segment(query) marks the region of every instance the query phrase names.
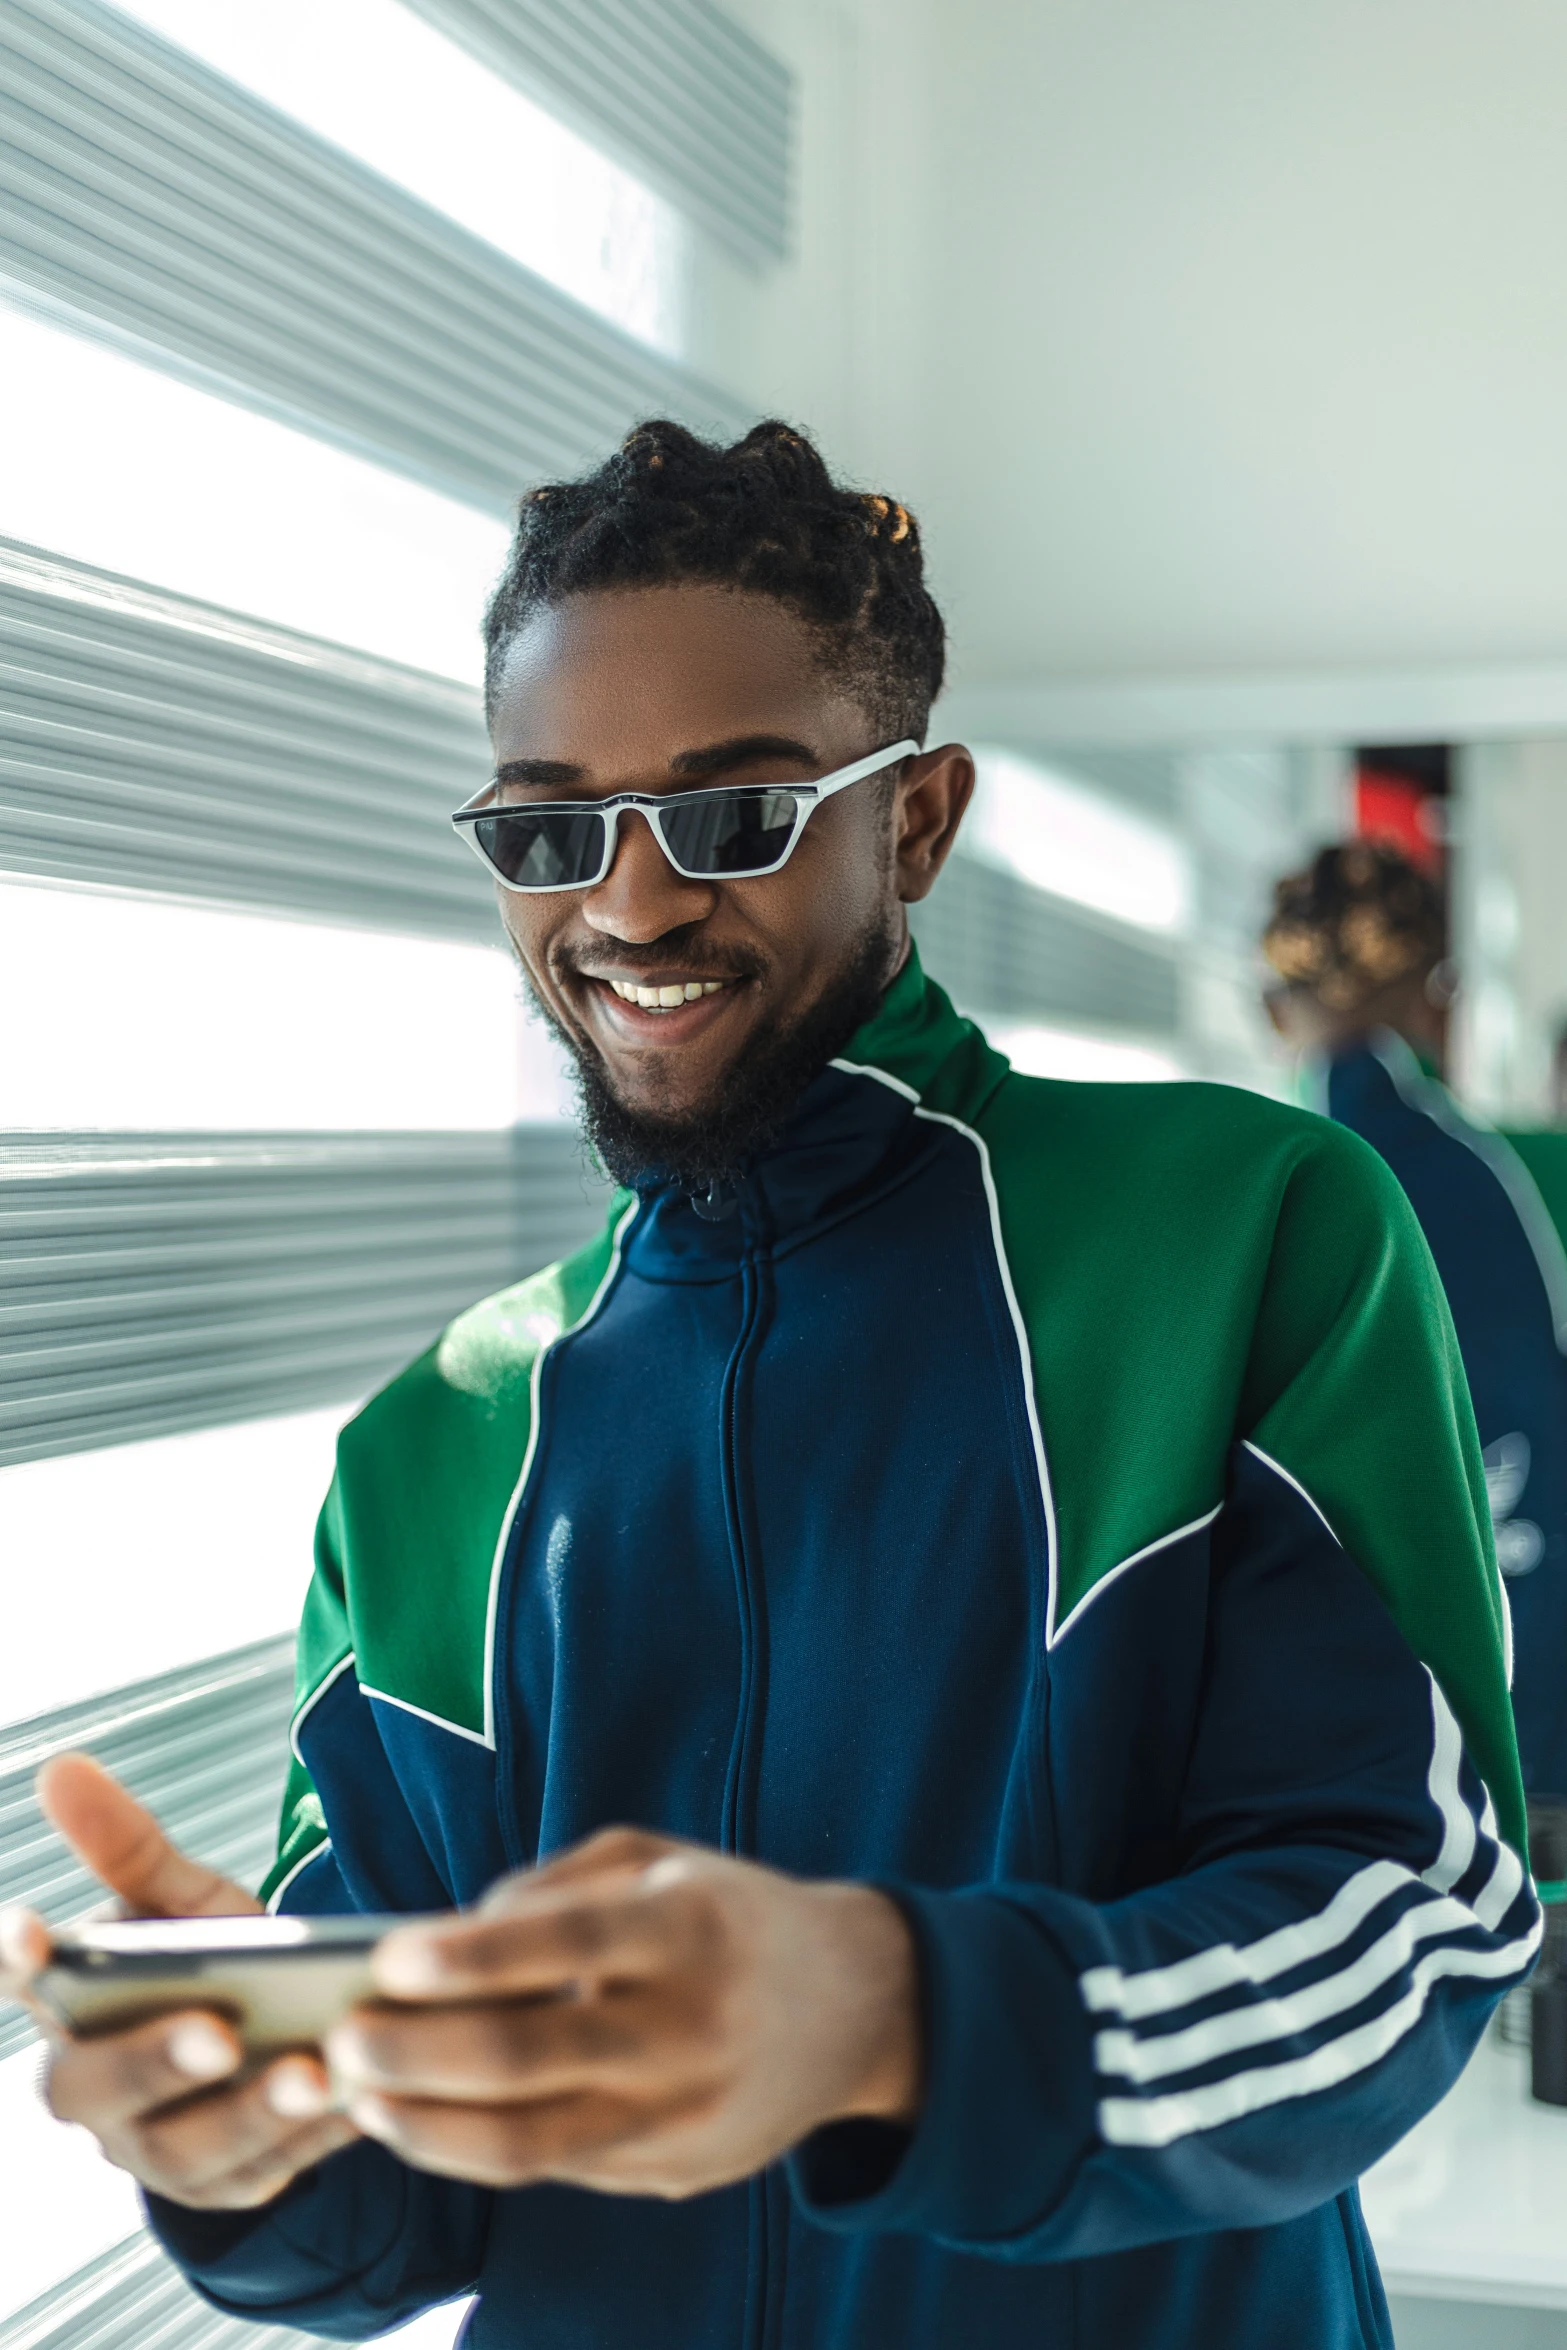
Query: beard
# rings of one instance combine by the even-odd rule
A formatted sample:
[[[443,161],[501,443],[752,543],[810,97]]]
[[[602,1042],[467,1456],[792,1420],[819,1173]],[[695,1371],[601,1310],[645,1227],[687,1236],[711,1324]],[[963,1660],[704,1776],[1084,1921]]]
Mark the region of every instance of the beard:
[[[611,1179],[625,1188],[658,1176],[697,1199],[717,1202],[778,1139],[810,1083],[878,1009],[896,959],[896,924],[890,911],[867,928],[844,965],[814,1004],[792,1022],[779,1012],[758,1022],[737,1062],[724,1072],[710,1100],[679,1112],[631,1108],[616,1094],[608,1067],[592,1040],[566,1027],[536,993],[524,969],[524,985],[534,1008],[558,1036],[571,1057],[580,1124],[589,1150]],[[699,954],[671,939],[664,949],[685,971],[699,967]],[[725,956],[726,973],[735,973],[736,957]]]

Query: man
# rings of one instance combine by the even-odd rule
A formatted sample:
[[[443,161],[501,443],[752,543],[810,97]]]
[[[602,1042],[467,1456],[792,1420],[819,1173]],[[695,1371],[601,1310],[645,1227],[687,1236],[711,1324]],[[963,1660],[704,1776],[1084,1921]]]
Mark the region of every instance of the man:
[[[1449,2085],[1537,1942],[1479,1461],[1439,1289],[1404,1200],[1373,1154],[1323,1121],[1218,1088],[1077,1087],[1019,1080],[919,970],[903,912],[935,883],[973,783],[964,751],[920,750],[943,644],[907,511],[836,487],[811,446],[776,424],[723,451],[651,423],[594,477],[534,493],[487,625],[496,782],[462,818],[503,880],[502,914],[530,985],[577,1057],[589,1134],[623,1188],[599,1243],[464,1316],[344,1432],[303,1631],[295,1767],[271,1897],[294,1909],[472,1910],[397,1930],[379,1960],[390,2007],[360,2011],[330,2043],[345,2112],[305,2057],[235,2088],[233,2040],[198,2016],[54,2054],[52,2100],[146,2182],[157,2231],[219,2307],[355,2337],[476,2287],[471,2344],[1159,2350],[1384,2344],[1388,2325],[1353,2182]],[[137,1907],[237,1907],[83,1761],[59,1765],[44,1790],[58,1822]],[[18,1923],[12,1966],[37,1964],[41,1930]]]
[[[1280,881],[1263,948],[1281,980],[1265,997],[1275,1027],[1304,1053],[1310,1089],[1328,1115],[1359,1134],[1385,1159],[1407,1194],[1431,1248],[1452,1313],[1482,1444],[1497,1556],[1508,1588],[1515,1639],[1513,1699],[1524,1778],[1530,1797],[1567,1800],[1567,1361],[1567,1263],[1557,1231],[1520,1156],[1501,1135],[1474,1125],[1442,1082],[1452,984],[1445,958],[1445,915],[1435,887],[1393,848],[1355,842],[1322,850],[1308,869]]]

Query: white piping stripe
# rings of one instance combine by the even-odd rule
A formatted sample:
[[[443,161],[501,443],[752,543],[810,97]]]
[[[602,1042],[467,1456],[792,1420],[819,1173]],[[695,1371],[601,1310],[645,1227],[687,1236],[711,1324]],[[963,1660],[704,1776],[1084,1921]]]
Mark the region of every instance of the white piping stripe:
[[[1109,2030],[1095,2037],[1095,2059],[1100,2070],[1143,2083],[1190,2071],[1237,2051],[1296,2036],[1356,2007],[1404,1969],[1420,1943],[1444,1934],[1473,1931],[1476,1917],[1463,1903],[1447,1896],[1430,1897],[1406,1910],[1350,1966],[1286,1996],[1253,2002],[1160,2037],[1142,2038],[1127,2030]]]
[[[1493,1173],[1515,1211],[1544,1286],[1559,1349],[1567,1353],[1567,1252],[1536,1183],[1525,1163],[1503,1136],[1473,1123],[1442,1084],[1428,1077],[1406,1040],[1395,1031],[1383,1028],[1371,1042],[1370,1049],[1387,1074],[1401,1100],[1471,1152]]]
[[[1019,1367],[1046,1526],[1049,1584],[1045,1639],[1047,1649],[1054,1644],[1058,1583],[1058,1539],[1053,1497],[1036,1398],[1030,1346],[1004,1246],[997,1195],[987,1146],[979,1133],[955,1117],[918,1106],[914,1116],[928,1122],[941,1124],[965,1136],[976,1149],[989,1213],[996,1262],[1019,1353]]]
[[[1567,1253],[1532,1174],[1514,1149],[1499,1135],[1475,1127],[1441,1082],[1429,1079],[1403,1036],[1383,1028],[1369,1046],[1403,1102],[1480,1159],[1498,1181],[1518,1219],[1545,1290],[1558,1350],[1567,1354]],[[1505,1678],[1510,1691],[1513,1680],[1513,1631],[1507,1583],[1497,1567],[1492,1585],[1499,1602],[1503,1630]]]
[[[1004,1245],[997,1194],[987,1144],[976,1130],[953,1115],[925,1108],[917,1091],[877,1066],[836,1059],[830,1065],[846,1074],[872,1078],[909,1101],[917,1118],[946,1127],[964,1136],[976,1150],[989,1214],[995,1258],[1019,1353],[1022,1384],[1047,1533],[1048,1579],[1045,1643],[1048,1650],[1056,1640],[1055,1618],[1058,1590],[1058,1535],[1051,1483],[1037,1406],[1031,1352]]]
[[[344,1672],[354,1667],[356,1661],[354,1652],[350,1650],[335,1664],[298,1707],[291,1721],[289,1735],[290,1748],[301,1767],[307,1767],[298,1742],[298,1733],[306,1718],[320,1700]]]
[[[1323,1956],[1344,1942],[1379,1904],[1415,1882],[1409,1870],[1389,1858],[1373,1862],[1344,1882],[1321,1912],[1273,1930],[1248,1946],[1222,1942],[1168,1966],[1126,1974],[1114,1965],[1088,1969],[1080,1979],[1080,1990],[1091,2012],[1118,2013],[1130,2022],[1171,2012],[1225,1989],[1263,1984],[1296,1967]]]
[[[487,1604],[483,1665],[484,1729],[480,1742],[493,1750],[496,1745],[494,1675],[497,1612],[501,1579],[513,1524],[528,1483],[539,1440],[541,1380],[545,1357],[566,1337],[583,1328],[597,1312],[619,1271],[625,1234],[640,1210],[640,1198],[632,1199],[614,1230],[610,1257],[603,1276],[583,1312],[536,1352],[530,1376],[530,1423],[525,1451],[519,1474],[502,1521],[493,1556]]]
[[[483,1735],[400,1698],[361,1682],[361,1694],[366,1698],[392,1706],[448,1733],[486,1748],[491,1744]]]
[[[885,1070],[873,1064],[857,1064],[842,1058],[835,1058],[829,1065],[840,1072],[854,1076],[872,1078],[917,1107],[921,1105],[921,1097],[917,1090]]]
[[[1167,2146],[1177,2138],[1212,2129],[1273,2105],[1335,2086],[1382,2059],[1419,2021],[1431,1983],[1445,1976],[1494,1978],[1521,1971],[1542,1938],[1543,1922],[1538,1918],[1529,1934],[1496,1950],[1474,1951],[1450,1945],[1429,1953],[1417,1964],[1409,1991],[1382,2015],[1299,2059],[1230,2076],[1221,2082],[1151,2100],[1112,2098],[1101,2101],[1098,2115],[1101,2134],[1111,2143],[1152,2149]]]
[[[1399,1862],[1376,1860],[1344,1882],[1321,1913],[1273,1931],[1250,1945],[1219,1944],[1168,1966],[1128,1975],[1115,1966],[1088,1969],[1080,1979],[1081,1993],[1091,2013],[1116,2013],[1129,2022],[1168,2013],[1227,1988],[1258,1986],[1341,1945],[1383,1900],[1419,1881],[1441,1896],[1450,1892],[1472,1864],[1476,1845],[1475,1821],[1459,1790],[1462,1733],[1433,1676],[1426,1671],[1432,1699],[1433,1743],[1427,1785],[1444,1830],[1438,1858],[1418,1879]],[[1508,1861],[1499,1860],[1484,1894],[1486,1914],[1472,1904],[1474,1919],[1491,1931],[1506,1914],[1523,1883],[1522,1868],[1506,1846],[1498,1847]],[[1487,1816],[1494,1830],[1494,1816],[1487,1797]]]
[[[332,1851],[331,1837],[326,1836],[290,1868],[274,1889],[266,1905],[266,1912],[270,1915],[278,1914],[283,1895],[306,1868]]]
[[[1501,1838],[1492,1800],[1487,1790],[1480,1831],[1490,1836],[1497,1846],[1497,1858],[1489,1880],[1471,1905],[1480,1924],[1492,1932],[1499,1926],[1524,1886],[1524,1870],[1520,1858]]]
[[[1121,1576],[1151,1557],[1212,1524],[1221,1513],[1224,1505],[1220,1503],[1201,1516],[1153,1541],[1121,1561],[1100,1578],[1069,1612],[1057,1629],[1054,1644],[1059,1644],[1092,1604]]]
[[[1433,1712],[1433,1744],[1427,1784],[1430,1796],[1443,1822],[1443,1841],[1435,1862],[1422,1873],[1422,1881],[1439,1893],[1446,1893],[1459,1882],[1473,1862],[1476,1846],[1475,1820],[1460,1792],[1460,1776],[1463,1748],[1462,1731],[1434,1677],[1427,1668]]]
[[[1242,1447],[1275,1473],[1305,1501],[1338,1547],[1342,1545],[1325,1513],[1300,1481],[1282,1464],[1249,1439],[1245,1439]]]

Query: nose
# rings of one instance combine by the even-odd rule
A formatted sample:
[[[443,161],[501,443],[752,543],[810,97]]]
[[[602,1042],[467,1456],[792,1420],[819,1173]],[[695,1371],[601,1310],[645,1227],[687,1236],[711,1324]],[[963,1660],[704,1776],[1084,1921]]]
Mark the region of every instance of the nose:
[[[713,911],[718,895],[713,884],[679,875],[663,853],[647,821],[637,810],[621,811],[615,853],[608,874],[580,900],[583,919],[597,931],[633,943],[648,943],[675,929],[698,923]]]

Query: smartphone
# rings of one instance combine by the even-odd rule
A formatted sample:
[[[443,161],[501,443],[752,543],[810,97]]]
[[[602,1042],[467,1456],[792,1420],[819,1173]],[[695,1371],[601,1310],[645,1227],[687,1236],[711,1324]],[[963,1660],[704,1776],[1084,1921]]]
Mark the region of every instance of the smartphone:
[[[237,2027],[250,2058],[261,2061],[288,2050],[313,2049],[347,2009],[374,1994],[369,1962],[376,1943],[404,1917],[361,1914],[317,1917],[254,1915],[232,1917],[88,1921],[55,1930],[52,1958],[35,1986],[44,2004],[74,2035],[91,2037],[122,2030],[178,2010],[197,2008],[218,2012]]]

